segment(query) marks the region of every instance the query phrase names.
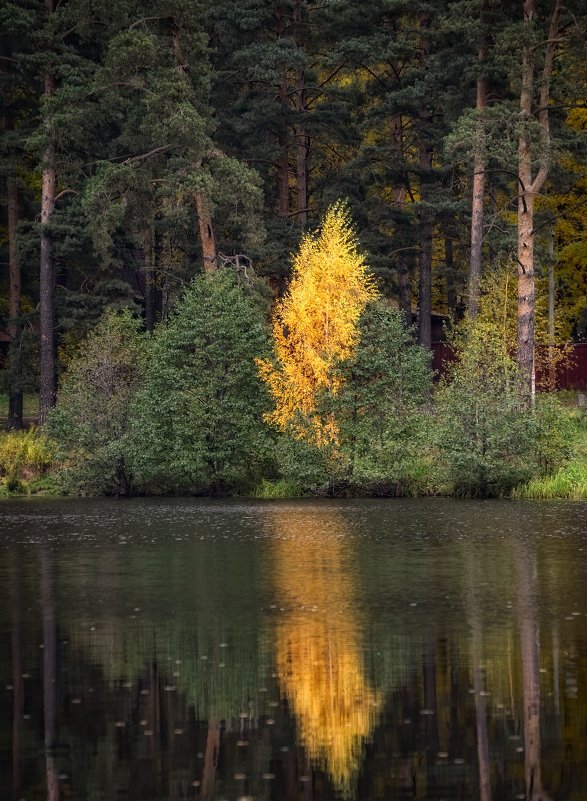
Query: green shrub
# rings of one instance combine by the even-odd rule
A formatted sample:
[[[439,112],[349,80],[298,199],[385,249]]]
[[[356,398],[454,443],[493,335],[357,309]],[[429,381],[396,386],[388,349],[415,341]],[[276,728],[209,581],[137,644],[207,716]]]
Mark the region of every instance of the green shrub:
[[[128,453],[131,401],[137,390],[145,348],[143,336],[139,332],[140,322],[128,312],[107,311],[93,331],[81,345],[77,356],[73,358],[61,382],[57,403],[46,425],[47,431],[59,442],[63,464],[61,478],[65,491],[89,494],[127,494],[132,491],[134,481],[129,466]]]
[[[254,296],[232,271],[226,269],[198,277],[184,295],[168,325],[160,327],[155,333],[145,366],[142,387],[133,404],[132,464],[142,490],[146,492],[221,493],[252,490],[266,473],[271,451],[271,441],[262,417],[269,405],[266,390],[259,378],[254,359],[267,353],[268,333],[265,319]]]
[[[520,399],[520,383],[516,364],[509,354],[501,334],[495,327],[482,321],[466,324],[455,342],[458,358],[448,377],[439,390],[436,401],[436,442],[448,482],[455,494],[474,496],[500,496],[510,494],[513,488],[562,464],[571,454],[571,428],[568,414],[554,396],[538,397],[534,410],[523,409]]]
[[[287,499],[303,497],[305,493],[301,484],[292,480],[282,479],[263,479],[253,492],[253,497],[261,499]]]

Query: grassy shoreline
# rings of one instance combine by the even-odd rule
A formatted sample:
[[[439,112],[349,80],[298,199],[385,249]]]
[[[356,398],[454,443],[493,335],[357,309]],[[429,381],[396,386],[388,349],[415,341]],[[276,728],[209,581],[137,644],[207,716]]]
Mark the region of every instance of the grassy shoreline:
[[[66,492],[60,479],[64,464],[58,459],[56,445],[32,425],[21,432],[0,433],[0,498],[27,496],[76,496],[75,492]],[[310,487],[289,478],[262,479],[258,485],[249,492],[227,493],[226,497],[237,496],[266,500],[308,498],[350,498],[463,497],[440,478],[438,470],[432,469],[429,475],[420,475],[404,482],[388,480],[352,482]],[[573,438],[572,457],[553,473],[533,478],[525,484],[518,485],[504,497],[516,500],[587,500],[587,416],[584,410],[574,407],[572,411],[573,425]],[[33,419],[37,408],[37,396],[27,396],[26,410]],[[5,405],[5,397],[0,396],[0,417]],[[568,407],[571,399],[565,398]]]

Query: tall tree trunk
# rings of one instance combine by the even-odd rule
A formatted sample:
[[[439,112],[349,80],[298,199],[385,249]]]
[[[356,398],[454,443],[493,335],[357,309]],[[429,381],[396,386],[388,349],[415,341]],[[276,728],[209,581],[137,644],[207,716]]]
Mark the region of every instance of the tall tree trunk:
[[[143,236],[143,267],[145,291],[145,330],[150,333],[154,330],[155,324],[155,273],[153,267],[153,232],[150,226],[145,229]]]
[[[194,196],[202,253],[204,272],[213,272],[217,267],[217,251],[212,219],[207,198],[199,190]],[[176,70],[182,75],[187,76],[190,66],[183,53],[180,28],[176,18],[171,19],[171,32],[175,65]]]
[[[410,259],[401,248],[398,253],[397,271],[399,307],[403,314],[406,326],[411,328],[412,322],[412,293],[410,269]],[[392,117],[390,142],[394,161],[399,164],[404,161],[404,147],[402,121],[401,115],[397,114]],[[404,210],[406,205],[407,188],[399,179],[393,187],[393,204],[396,209]]]
[[[56,173],[54,161],[54,148],[51,141],[46,146],[43,159],[41,211],[40,264],[39,290],[40,332],[40,377],[39,422],[44,423],[55,401],[56,396],[54,307],[55,281],[52,248],[48,226],[54,210],[55,202]],[[51,70],[47,69],[44,78],[44,93],[45,101],[50,100],[55,91],[55,81]],[[46,11],[49,16],[54,12],[54,0],[45,0]]]
[[[548,175],[549,167],[547,159],[543,158],[536,177],[532,179],[532,144],[524,122],[531,119],[534,87],[534,62],[535,49],[532,44],[535,12],[535,0],[523,0],[524,24],[528,32],[528,44],[524,46],[522,62],[522,82],[520,96],[520,109],[522,122],[518,145],[518,294],[518,330],[517,335],[518,365],[521,376],[521,402],[527,410],[533,405],[535,390],[535,361],[534,356],[535,334],[534,224],[534,202]],[[555,49],[557,43],[562,0],[555,0],[550,23],[540,85],[538,118],[542,133],[542,147],[546,150],[550,143],[549,116],[550,82],[553,70]]]
[[[211,215],[209,209],[208,202],[203,193],[197,191],[195,198],[203,260],[204,272],[213,272],[217,267],[217,254],[216,243]]]
[[[549,228],[548,257],[548,328],[549,350],[549,388],[551,392],[556,390],[555,336],[555,266],[554,247],[555,231],[554,222],[552,222]]]
[[[484,210],[485,176],[486,163],[484,121],[483,117],[487,102],[487,81],[482,73],[477,78],[476,106],[477,116],[474,164],[471,229],[471,250],[470,257],[468,315],[473,318],[477,315],[479,308],[480,283],[482,274],[482,255]],[[485,46],[480,46],[478,53],[478,68],[482,71],[486,56]]]
[[[308,201],[308,169],[309,137],[307,136],[305,123],[306,103],[305,69],[300,67],[295,70],[295,99],[296,123],[295,127],[296,147],[296,176],[297,198],[297,218],[300,224],[305,225],[307,221]],[[302,9],[300,0],[295,0],[293,10],[293,19],[298,49],[302,47],[301,37]]]
[[[448,312],[455,315],[457,307],[457,297],[455,281],[456,270],[454,258],[453,237],[453,232],[449,230],[445,230],[444,235],[445,265],[446,292]]]
[[[278,212],[280,216],[285,217],[289,216],[289,142],[287,121],[288,111],[288,84],[287,69],[284,65],[280,78],[278,94],[282,118],[280,122],[278,137],[278,145],[279,149],[277,178],[278,184]],[[277,36],[281,38],[285,35],[286,29],[285,11],[283,6],[278,6],[275,11]]]
[[[8,420],[7,425],[8,429],[21,429],[23,425],[23,396],[21,386],[21,378],[22,366],[20,336],[21,294],[21,276],[16,233],[19,216],[18,187],[16,179],[10,175],[7,181],[8,228],[9,250],[9,321],[8,328],[10,339],[10,382]]]
[[[398,283],[399,305],[405,320],[406,327],[412,326],[412,293],[410,269],[408,259],[400,253],[398,261]]]
[[[428,350],[431,350],[431,322],[432,246],[433,216],[427,206],[429,199],[429,187],[431,179],[433,150],[428,129],[432,115],[428,109],[424,108],[420,111],[419,139],[420,197],[422,206],[420,216],[419,284],[419,343]],[[430,25],[430,18],[428,14],[422,14],[420,21],[420,25],[422,33],[420,39],[420,60],[422,67],[426,70],[429,57],[430,43],[428,32]]]

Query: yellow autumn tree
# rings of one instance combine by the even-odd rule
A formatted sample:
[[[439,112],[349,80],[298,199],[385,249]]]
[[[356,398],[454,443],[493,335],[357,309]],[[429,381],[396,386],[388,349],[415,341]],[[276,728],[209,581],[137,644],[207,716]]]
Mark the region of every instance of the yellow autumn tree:
[[[320,447],[337,441],[338,428],[332,415],[318,414],[317,399],[320,392],[325,391],[336,394],[340,387],[340,380],[335,374],[335,367],[339,362],[352,356],[358,339],[358,322],[367,302],[377,296],[373,281],[366,268],[364,258],[358,251],[355,233],[346,206],[339,202],[330,207],[317,234],[304,236],[294,260],[292,278],[287,293],[277,306],[273,320],[274,361],[258,360],[261,378],[267,383],[274,402],[274,410],[266,416],[269,422],[301,439],[314,443]]]

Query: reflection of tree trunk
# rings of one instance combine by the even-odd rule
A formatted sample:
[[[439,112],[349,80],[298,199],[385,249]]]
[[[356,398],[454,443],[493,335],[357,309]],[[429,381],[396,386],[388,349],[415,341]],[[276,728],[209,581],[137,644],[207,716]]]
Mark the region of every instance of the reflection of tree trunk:
[[[435,648],[431,643],[425,652],[423,662],[423,676],[424,708],[432,713],[425,716],[426,740],[426,746],[430,754],[435,756],[438,752],[437,693],[436,659]],[[436,788],[436,777],[435,773],[430,772],[427,777],[428,791],[434,792]],[[430,765],[434,764],[434,760],[430,760]]]
[[[536,574],[537,568],[535,556],[527,546],[520,543],[515,546],[518,591],[517,606],[520,634],[523,680],[524,733],[525,757],[526,801],[550,801],[550,797],[543,791],[541,779],[540,701],[539,644],[539,636],[535,613],[536,593]]]
[[[47,789],[47,801],[59,801],[59,789],[58,772],[54,754],[54,750],[57,744],[57,716],[58,698],[57,675],[57,626],[54,591],[54,567],[53,556],[47,548],[43,547],[40,553],[41,561],[41,597],[43,624],[43,692],[44,714],[44,733]]]
[[[24,707],[24,688],[21,652],[21,600],[19,566],[17,554],[13,554],[11,561],[11,591],[12,613],[12,628],[11,639],[12,661],[13,707],[12,752],[12,790],[15,801],[22,797],[21,786],[22,780],[20,754],[20,733]]]
[[[486,701],[482,694],[485,690],[484,682],[480,664],[482,656],[483,632],[478,600],[475,591],[477,584],[477,578],[474,574],[474,568],[472,559],[468,559],[468,572],[469,584],[467,598],[468,615],[472,634],[472,645],[471,650],[473,685],[475,701],[477,745],[479,772],[479,801],[491,801],[491,784]]]
[[[8,429],[20,429],[23,425],[23,396],[20,386],[22,366],[20,340],[20,325],[18,321],[21,314],[21,276],[16,234],[19,212],[18,191],[16,179],[9,175],[7,182],[8,225],[9,253],[9,321],[8,328],[10,339],[10,382],[8,424]]]
[[[214,720],[209,721],[202,781],[202,800],[206,801],[214,796],[215,781],[220,749],[221,731],[220,721]]]

